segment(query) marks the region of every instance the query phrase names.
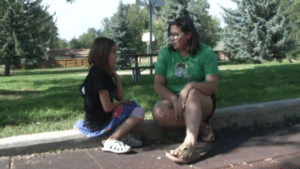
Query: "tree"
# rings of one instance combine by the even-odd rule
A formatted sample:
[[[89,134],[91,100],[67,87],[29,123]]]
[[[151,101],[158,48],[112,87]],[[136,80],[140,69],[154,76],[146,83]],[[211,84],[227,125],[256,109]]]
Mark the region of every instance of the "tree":
[[[66,0],[66,2],[68,2],[72,4],[72,3],[76,1],[74,0]]]
[[[147,50],[146,43],[144,42],[142,42],[142,38],[141,38],[143,34],[144,33],[149,31],[149,13],[147,9],[145,8],[141,9],[138,5],[134,4],[130,4],[132,5],[125,5],[129,8],[127,9],[128,17],[127,15],[129,28],[132,32],[133,40],[133,44],[132,44],[136,50],[137,53],[146,53],[146,48]]]
[[[201,42],[215,47],[216,42],[219,41],[220,37],[219,33],[221,29],[219,25],[219,21],[211,17],[208,13],[209,6],[206,0],[165,0],[165,5],[161,7],[156,7],[154,11],[153,22],[153,33],[155,37],[155,40],[152,47],[153,53],[158,53],[161,47],[167,44],[169,39],[167,34],[167,30],[168,24],[178,17],[183,16],[188,16],[193,17],[194,22],[199,33],[201,38]],[[134,4],[130,5],[124,5],[127,12],[127,17],[129,25],[129,30],[131,30],[133,39],[132,45],[138,53],[146,53],[146,43],[142,42],[141,38],[144,33],[149,31],[149,11],[148,7],[142,8]],[[117,12],[110,18],[106,18],[102,20],[103,32],[103,36],[111,37],[112,38],[114,34],[113,25],[117,17]]]
[[[193,21],[197,31],[199,33],[201,42],[211,46],[215,46],[215,45],[220,38],[218,34],[221,29],[220,28],[220,24],[217,20],[212,18],[208,13],[209,5],[207,1],[208,0],[168,0],[168,3],[167,3],[162,7],[160,16],[161,16],[160,20],[164,20],[165,29],[164,38],[164,45],[167,45],[169,42],[169,38],[167,34],[167,28],[170,23],[174,20],[179,17],[186,16],[190,17]]]
[[[87,32],[88,33],[85,33],[79,36],[78,40],[78,44],[79,42],[81,46],[83,48],[90,48],[95,38],[101,36],[101,31],[99,30],[94,29],[96,28],[89,28]]]
[[[57,34],[57,28],[53,20],[53,16],[49,15],[47,11],[47,7],[43,7],[40,0],[7,0],[1,1],[0,14],[0,58],[5,65],[5,75],[8,76],[10,75],[10,68],[13,63],[17,67],[20,63],[20,58],[25,58],[26,62],[34,59],[42,57],[46,48],[50,45]]]
[[[70,40],[70,41],[68,45],[68,49],[82,49],[83,48],[81,43],[74,37]]]
[[[68,45],[68,43],[66,39],[61,39],[57,37],[53,40],[55,41],[48,47],[51,49],[67,49]]]
[[[135,11],[131,10],[131,12],[129,9],[128,13],[129,25],[133,27],[130,29],[132,29],[134,33],[134,44],[137,50],[137,52],[142,53],[148,53],[146,52],[147,46],[146,48],[146,43],[141,41],[141,38],[144,33],[149,32],[150,32],[149,24],[150,20],[149,16],[150,12],[149,3],[142,8],[139,7],[141,6],[135,5],[133,6]],[[161,9],[163,9],[159,6],[160,7],[153,7],[152,16],[153,20],[152,21],[152,28],[153,34],[156,40],[152,42],[152,53],[158,53],[160,49],[164,44],[163,40],[164,40],[165,29],[165,25],[164,22],[161,18]],[[169,3],[169,0],[165,0],[165,4]],[[137,38],[139,43],[135,43]],[[132,15],[134,18],[136,19],[132,19]],[[138,28],[135,26],[138,25]],[[145,3],[147,2],[149,1],[145,1]]]
[[[169,43],[169,39],[167,29],[168,25],[174,20],[179,17],[185,16],[189,16],[189,11],[188,13],[187,8],[188,0],[168,0],[168,2],[162,7],[161,14],[160,13],[161,18],[164,22],[165,27],[166,26],[164,34],[163,44],[166,45]]]
[[[165,45],[164,41],[164,37],[167,30],[166,27],[165,22],[161,19],[158,18],[153,20],[153,33],[155,37],[155,40],[153,44],[153,53],[159,53],[160,49]]]
[[[190,0],[189,2],[188,0],[188,5],[187,10],[189,11],[190,15],[194,21],[195,22],[196,22],[195,26],[199,34],[202,43],[209,45],[213,47],[216,46],[217,42],[221,39],[219,33],[221,32],[220,21],[217,19],[209,15],[208,11],[210,7],[209,3],[205,0]]]
[[[105,17],[101,22],[102,28],[102,36],[109,37],[110,37],[111,33],[112,33],[111,28],[110,26],[111,22],[110,18]]]
[[[284,14],[286,15],[289,20],[289,24],[287,25],[288,29],[290,26],[291,30],[291,37],[294,42],[293,49],[292,51],[291,49],[291,56],[289,57],[300,58],[300,0],[282,0],[282,2],[281,6],[282,6],[284,10]]]
[[[241,61],[249,61],[260,62],[263,60],[270,60],[277,59],[279,61],[285,57],[285,53],[289,51],[291,46],[290,33],[290,29],[285,26],[289,23],[282,11],[280,4],[280,0],[260,0],[256,1],[250,0],[231,0],[237,4],[237,9],[234,10],[222,8],[224,11],[224,18],[227,25],[222,34],[222,39],[226,45],[225,49],[229,53],[232,60]]]
[[[109,32],[109,36],[114,39],[118,48],[118,53],[119,51],[120,56],[117,61],[117,65],[120,67],[131,67],[131,62],[130,58],[126,57],[122,57],[122,54],[129,54],[136,53],[136,50],[134,49],[133,42],[133,38],[132,36],[133,34],[129,27],[129,25],[126,8],[125,7],[122,1],[120,1],[119,4],[117,13],[112,17],[110,22],[109,25],[110,27]]]

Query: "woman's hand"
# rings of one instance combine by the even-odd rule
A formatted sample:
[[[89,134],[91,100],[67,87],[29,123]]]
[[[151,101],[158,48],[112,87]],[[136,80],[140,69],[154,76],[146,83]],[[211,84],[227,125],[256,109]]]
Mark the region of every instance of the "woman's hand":
[[[181,115],[183,111],[181,109],[179,105],[179,98],[177,97],[175,98],[171,101],[173,105],[175,116],[175,117],[178,122],[181,118]]]
[[[192,89],[193,83],[194,82],[189,82],[191,83],[186,84],[184,88],[180,91],[179,96],[179,103],[180,109],[184,110],[186,106],[187,98],[188,100],[188,95],[191,89]]]

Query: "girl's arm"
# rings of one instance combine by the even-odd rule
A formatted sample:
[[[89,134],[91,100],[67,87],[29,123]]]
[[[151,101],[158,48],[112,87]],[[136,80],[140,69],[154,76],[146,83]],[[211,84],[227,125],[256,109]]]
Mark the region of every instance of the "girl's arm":
[[[123,90],[120,78],[117,74],[115,70],[114,70],[111,75],[115,80],[116,85],[116,89],[114,91],[114,97],[118,102],[115,103],[110,101],[112,100],[110,98],[109,91],[107,90],[100,90],[99,93],[100,100],[102,105],[105,112],[110,112],[114,110],[120,105],[122,104],[127,105],[131,105],[131,103],[129,99],[124,99],[123,96]]]
[[[115,80],[116,86],[116,88],[114,92],[114,96],[117,101],[119,101],[123,100],[123,90],[120,78],[117,74],[115,70],[112,75],[112,76]]]
[[[103,108],[106,113],[111,112],[117,108],[118,106],[122,104],[128,105],[132,104],[130,102],[130,100],[126,99],[125,100],[123,99],[115,103],[110,101],[112,100],[110,98],[109,91],[107,90],[101,90],[97,93],[99,93],[100,100]]]

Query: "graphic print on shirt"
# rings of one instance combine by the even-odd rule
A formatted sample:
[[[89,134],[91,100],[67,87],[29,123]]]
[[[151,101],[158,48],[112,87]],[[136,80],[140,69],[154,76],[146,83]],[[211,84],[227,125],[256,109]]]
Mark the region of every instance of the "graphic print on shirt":
[[[184,78],[182,79],[190,80],[191,78],[190,74],[189,76],[188,73],[188,65],[183,62],[177,62],[175,67],[174,69],[175,71],[175,75],[179,78]]]

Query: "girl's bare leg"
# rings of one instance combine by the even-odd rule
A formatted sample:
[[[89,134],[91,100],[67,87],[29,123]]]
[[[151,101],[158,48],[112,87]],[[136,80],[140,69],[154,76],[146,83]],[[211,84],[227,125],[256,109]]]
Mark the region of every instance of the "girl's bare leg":
[[[107,140],[118,140],[120,139],[128,133],[139,124],[144,120],[139,118],[138,118],[132,115],[131,114],[128,118],[128,119],[125,120],[115,131]]]

